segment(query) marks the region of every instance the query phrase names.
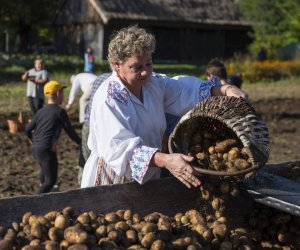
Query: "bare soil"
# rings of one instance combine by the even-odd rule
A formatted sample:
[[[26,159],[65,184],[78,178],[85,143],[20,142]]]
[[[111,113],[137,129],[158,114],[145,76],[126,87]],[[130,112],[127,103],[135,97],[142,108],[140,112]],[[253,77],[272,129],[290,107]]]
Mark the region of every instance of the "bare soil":
[[[32,156],[30,145],[24,133],[9,134],[6,120],[12,117],[10,115],[0,114],[0,164],[1,168],[0,183],[0,198],[12,197],[15,196],[36,194],[39,187],[39,166],[34,160]],[[269,163],[275,163],[298,160],[300,159],[300,98],[286,98],[284,99],[264,99],[252,103],[257,112],[261,114],[269,129],[270,139],[270,154]],[[59,170],[58,179],[59,191],[66,191],[79,188],[77,180],[78,167],[78,159],[79,149],[77,145],[69,139],[63,131],[58,148]],[[78,117],[71,117],[78,133],[80,134],[80,126],[76,122]]]

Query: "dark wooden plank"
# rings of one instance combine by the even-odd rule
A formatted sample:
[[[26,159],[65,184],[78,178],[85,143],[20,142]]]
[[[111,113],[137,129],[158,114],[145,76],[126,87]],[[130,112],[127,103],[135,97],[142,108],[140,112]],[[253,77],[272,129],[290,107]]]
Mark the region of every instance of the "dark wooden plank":
[[[0,199],[0,225],[6,226],[15,221],[19,222],[25,212],[30,211],[35,214],[41,215],[53,210],[61,210],[67,206],[72,206],[77,214],[86,211],[94,210],[97,213],[104,213],[121,209],[131,209],[135,212],[137,212],[143,216],[154,211],[157,211],[169,215],[175,214],[176,212],[185,211],[190,208],[194,207],[199,196],[199,189],[194,188],[188,189],[181,183],[174,178],[164,178],[150,181],[144,185],[140,185],[136,183],[131,183],[79,189],[66,192],[52,193],[42,195],[30,196],[23,196],[5,199]]]

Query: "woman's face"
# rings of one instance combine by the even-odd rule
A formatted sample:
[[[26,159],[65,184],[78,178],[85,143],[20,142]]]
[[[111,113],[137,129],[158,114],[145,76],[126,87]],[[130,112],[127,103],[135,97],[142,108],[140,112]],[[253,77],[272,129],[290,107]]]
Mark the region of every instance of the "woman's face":
[[[144,55],[133,56],[129,58],[123,63],[122,64],[116,63],[115,62],[114,67],[120,78],[128,84],[133,86],[134,85],[141,85],[145,83],[151,74],[153,69],[152,66],[152,58],[151,54],[142,54]]]

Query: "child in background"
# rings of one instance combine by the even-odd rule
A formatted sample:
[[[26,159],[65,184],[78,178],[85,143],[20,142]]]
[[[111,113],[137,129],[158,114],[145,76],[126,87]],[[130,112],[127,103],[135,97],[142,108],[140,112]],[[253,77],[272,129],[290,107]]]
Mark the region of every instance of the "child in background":
[[[89,73],[93,73],[94,71],[94,56],[91,48],[89,46],[86,50],[86,52],[84,54],[84,72]]]
[[[80,144],[81,140],[71,125],[67,112],[58,105],[61,105],[63,100],[63,91],[64,87],[60,85],[57,81],[49,81],[44,87],[44,94],[47,99],[47,105],[38,111],[29,124],[28,123],[25,129],[25,133],[32,142],[32,152],[34,157],[38,162],[40,166],[40,179],[41,185],[38,193],[45,193],[50,192],[56,182],[58,171],[57,149],[57,144],[62,128],[63,128],[72,140],[78,144]]]
[[[224,85],[225,84],[229,84],[239,87],[237,88],[241,88],[242,83],[242,79],[240,75],[241,74],[229,75],[228,77],[226,68],[223,62],[216,58],[215,58],[210,61],[209,62],[206,67],[206,75],[208,79],[211,79],[213,77],[217,77],[221,80],[221,84]]]

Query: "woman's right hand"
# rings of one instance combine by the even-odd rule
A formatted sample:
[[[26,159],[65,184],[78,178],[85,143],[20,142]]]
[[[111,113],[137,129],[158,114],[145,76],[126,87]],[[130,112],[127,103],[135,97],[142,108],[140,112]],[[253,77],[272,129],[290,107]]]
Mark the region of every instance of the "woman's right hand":
[[[163,167],[164,167],[174,176],[178,179],[190,189],[192,184],[195,187],[200,186],[201,183],[199,179],[193,175],[193,169],[190,165],[189,162],[193,161],[193,157],[178,153],[168,154],[158,152],[155,154],[155,158],[157,157],[159,158],[157,163],[156,158],[155,161],[156,165]]]

